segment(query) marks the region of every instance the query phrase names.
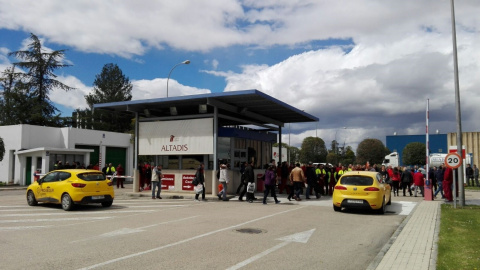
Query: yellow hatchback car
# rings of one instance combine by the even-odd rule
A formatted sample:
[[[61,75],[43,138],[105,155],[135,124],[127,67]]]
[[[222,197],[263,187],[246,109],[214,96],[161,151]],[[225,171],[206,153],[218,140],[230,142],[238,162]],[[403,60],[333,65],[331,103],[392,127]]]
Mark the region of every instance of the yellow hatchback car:
[[[39,202],[61,204],[63,209],[67,211],[72,210],[75,204],[101,203],[102,207],[110,207],[114,199],[114,188],[111,180],[108,180],[102,172],[96,170],[74,169],[67,169],[63,170],[57,170],[50,172],[35,182],[28,186],[26,194],[28,205],[35,206]]]
[[[371,209],[380,214],[384,214],[386,210],[386,205],[391,205],[391,186],[387,183],[384,182],[381,174],[377,172],[363,171],[353,171],[343,174],[342,176],[338,181],[334,188],[333,197],[333,207],[335,211],[339,211],[343,208],[356,208]]]

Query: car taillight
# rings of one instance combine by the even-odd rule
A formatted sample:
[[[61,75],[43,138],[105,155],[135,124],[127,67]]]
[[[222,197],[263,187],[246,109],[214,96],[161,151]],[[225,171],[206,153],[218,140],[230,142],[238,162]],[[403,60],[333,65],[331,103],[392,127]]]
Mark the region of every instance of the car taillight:
[[[374,187],[367,187],[369,188],[365,188],[364,191],[378,191],[381,189]]]
[[[339,190],[346,190],[348,189],[344,186],[335,186],[334,189]]]
[[[78,188],[82,188],[86,186],[86,184],[80,183],[72,183],[71,185],[74,187]]]
[[[111,181],[107,181],[107,185],[110,186],[114,185],[113,184],[113,182]]]

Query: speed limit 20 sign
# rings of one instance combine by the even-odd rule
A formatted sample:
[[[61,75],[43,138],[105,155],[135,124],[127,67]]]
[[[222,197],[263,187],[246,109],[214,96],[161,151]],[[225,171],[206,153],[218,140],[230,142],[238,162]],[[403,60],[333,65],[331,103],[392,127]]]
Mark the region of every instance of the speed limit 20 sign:
[[[462,158],[456,153],[449,153],[445,158],[445,165],[450,168],[453,169],[455,169],[461,166],[462,162]]]

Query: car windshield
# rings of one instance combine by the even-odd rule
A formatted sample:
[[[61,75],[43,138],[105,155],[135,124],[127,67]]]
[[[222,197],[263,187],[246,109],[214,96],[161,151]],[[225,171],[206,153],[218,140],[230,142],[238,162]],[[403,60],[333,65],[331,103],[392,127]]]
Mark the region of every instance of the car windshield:
[[[365,186],[371,186],[373,183],[373,178],[365,176],[346,176],[341,179],[341,184],[344,185]]]
[[[85,181],[99,181],[106,180],[105,174],[96,172],[92,172],[90,173],[82,173],[77,175],[78,178]]]

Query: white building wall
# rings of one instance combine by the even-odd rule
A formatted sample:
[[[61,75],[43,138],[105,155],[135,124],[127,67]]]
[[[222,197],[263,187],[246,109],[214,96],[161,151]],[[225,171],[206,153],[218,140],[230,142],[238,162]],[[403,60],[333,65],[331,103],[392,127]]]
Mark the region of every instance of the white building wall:
[[[21,133],[15,136],[21,135],[22,138],[21,147],[25,149],[28,149],[40,147],[65,148],[66,148],[65,139],[59,128],[46,127],[29,125],[18,125],[21,126]]]
[[[133,175],[133,146],[130,142],[131,135],[129,134],[71,128],[61,128],[47,127],[28,125],[15,125],[11,126],[0,126],[0,137],[3,138],[5,149],[5,155],[2,161],[0,161],[0,182],[20,184],[21,185],[25,183],[26,161],[27,156],[32,157],[32,174],[36,166],[36,161],[37,157],[43,157],[43,167],[48,158],[43,154],[34,152],[30,155],[24,155],[20,158],[12,153],[23,149],[46,148],[69,149],[74,149],[76,145],[102,145],[101,150],[102,160],[105,160],[105,147],[119,147],[127,149],[127,154],[125,168],[126,174]]]

